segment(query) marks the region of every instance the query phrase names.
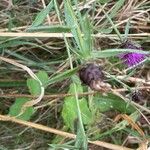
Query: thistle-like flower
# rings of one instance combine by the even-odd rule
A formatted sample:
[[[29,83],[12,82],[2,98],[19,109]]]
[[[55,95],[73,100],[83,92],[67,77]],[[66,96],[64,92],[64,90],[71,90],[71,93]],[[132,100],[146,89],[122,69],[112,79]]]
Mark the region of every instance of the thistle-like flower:
[[[136,65],[145,59],[146,55],[144,54],[134,52],[134,50],[143,50],[141,46],[142,45],[137,45],[136,43],[129,41],[127,41],[121,45],[121,48],[130,49],[134,49],[133,52],[123,54],[119,55],[119,58],[123,60],[126,65],[127,63],[128,67],[136,66],[134,65]]]
[[[106,83],[103,82],[104,76],[103,71],[102,73],[102,68],[99,66],[95,64],[87,64],[86,66],[79,70],[79,75],[80,79],[83,83],[87,85],[93,90],[100,91],[104,91],[109,88],[110,88],[110,85]]]

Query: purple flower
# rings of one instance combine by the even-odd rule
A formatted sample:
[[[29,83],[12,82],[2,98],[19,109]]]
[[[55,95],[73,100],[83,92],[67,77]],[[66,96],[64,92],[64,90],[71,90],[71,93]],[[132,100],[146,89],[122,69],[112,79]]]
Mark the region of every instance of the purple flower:
[[[119,55],[119,58],[123,60],[126,65],[127,63],[128,67],[132,67],[132,66],[136,65],[145,59],[146,55],[144,54],[134,52],[134,50],[143,50],[141,46],[142,45],[137,45],[137,44],[130,41],[127,41],[121,45],[121,48],[130,49],[134,49],[133,52],[123,54]]]

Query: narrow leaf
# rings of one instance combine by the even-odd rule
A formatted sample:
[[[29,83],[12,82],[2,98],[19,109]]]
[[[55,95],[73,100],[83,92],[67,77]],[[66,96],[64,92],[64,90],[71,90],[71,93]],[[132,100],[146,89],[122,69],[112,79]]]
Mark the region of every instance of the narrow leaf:
[[[79,25],[77,21],[77,19],[74,12],[70,2],[70,0],[65,0],[65,16],[67,24],[71,29],[71,31],[79,48],[80,52],[81,55],[85,58],[89,56],[89,51],[88,54],[85,47],[86,43],[83,38],[82,35],[82,33]]]
[[[46,84],[47,86],[54,83],[58,82],[71,77],[73,75],[78,71],[78,68],[75,68],[71,70],[68,70],[55,76],[48,80],[48,82]]]
[[[43,32],[58,33],[62,33],[63,31],[63,33],[70,32],[70,28],[67,26],[55,25],[53,26],[37,26],[39,27],[35,26],[37,27],[34,26],[29,28],[28,31],[32,32],[35,31],[33,32],[38,32],[42,31]]]
[[[129,49],[106,49],[108,50],[98,51],[92,51],[92,58],[103,58],[115,56],[123,53],[136,52],[134,53],[146,54],[146,55],[150,54],[150,52],[146,51],[139,50]]]
[[[46,8],[45,8],[39,13],[38,14],[35,19],[33,23],[32,22],[32,27],[38,26],[44,22],[44,20],[49,12],[51,11],[54,5],[53,4],[53,0],[51,0],[49,4],[48,4]]]

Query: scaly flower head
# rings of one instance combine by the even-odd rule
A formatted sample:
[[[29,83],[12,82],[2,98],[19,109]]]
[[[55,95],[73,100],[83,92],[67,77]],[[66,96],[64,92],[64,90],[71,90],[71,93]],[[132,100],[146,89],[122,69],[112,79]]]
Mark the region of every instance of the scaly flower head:
[[[101,67],[93,63],[89,64],[88,64],[80,69],[79,72],[79,76],[81,81],[85,84],[89,86],[92,90],[101,91],[110,90],[110,86],[111,87],[108,83],[105,83],[103,82],[104,78],[104,74]]]

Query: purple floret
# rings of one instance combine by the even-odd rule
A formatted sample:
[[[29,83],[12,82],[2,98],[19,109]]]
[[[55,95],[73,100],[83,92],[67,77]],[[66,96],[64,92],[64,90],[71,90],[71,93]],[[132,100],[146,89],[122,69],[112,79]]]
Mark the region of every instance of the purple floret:
[[[125,61],[123,62],[129,66],[127,67],[131,67],[139,63],[145,59],[145,55],[144,54],[136,53],[126,53],[128,54],[123,54],[119,56],[119,57]]]
[[[128,67],[132,67],[132,66],[136,65],[145,59],[146,55],[144,54],[132,52],[131,53],[127,53],[119,55],[119,59],[120,57],[124,62],[124,63],[128,65]],[[137,49],[138,50],[143,50],[141,46],[136,44],[137,43],[134,43],[130,41],[126,41],[121,47],[121,48],[130,49],[134,49],[133,51]]]

